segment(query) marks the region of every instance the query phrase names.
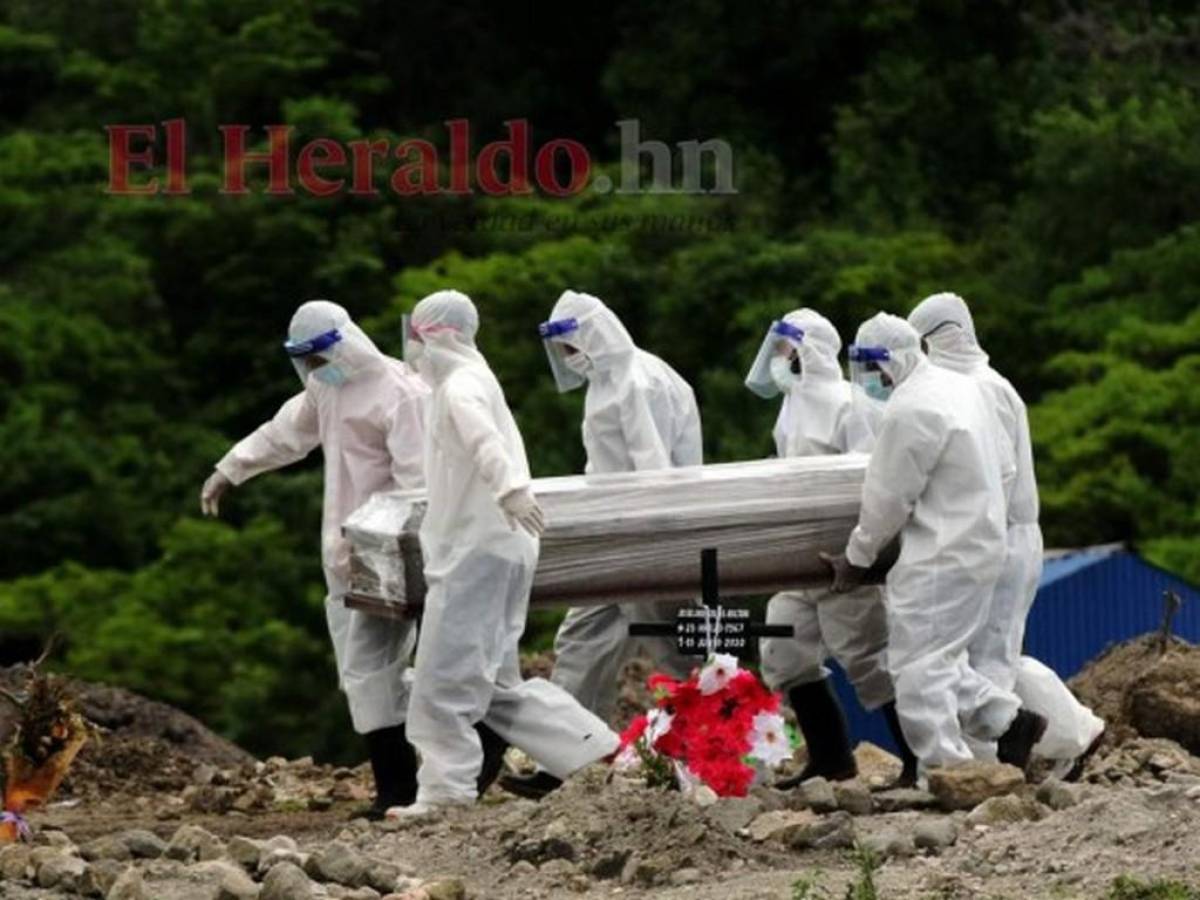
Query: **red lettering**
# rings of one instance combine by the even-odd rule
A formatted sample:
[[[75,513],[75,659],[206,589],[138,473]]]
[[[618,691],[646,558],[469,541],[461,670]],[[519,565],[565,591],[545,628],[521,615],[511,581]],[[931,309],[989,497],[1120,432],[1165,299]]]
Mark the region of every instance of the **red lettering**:
[[[344,150],[338,142],[327,138],[322,138],[311,141],[302,148],[298,157],[298,177],[301,184],[307,191],[315,196],[329,196],[339,192],[344,188],[345,179],[328,180],[320,176],[316,171],[318,166],[345,166],[347,157]]]
[[[480,152],[476,166],[476,178],[482,190],[491,195],[529,194],[533,192],[529,181],[528,162],[529,124],[525,119],[505,121],[510,139],[491,142],[484,146]],[[507,154],[509,162],[509,179],[507,184],[501,179],[496,167],[496,163],[501,154]]]
[[[398,159],[405,159],[415,149],[420,157],[416,162],[407,162],[396,169],[391,176],[391,189],[399,195],[436,194],[440,190],[437,182],[438,156],[436,147],[428,141],[421,139],[411,139],[401,143],[396,147],[395,154]],[[415,180],[413,174],[418,176]]]
[[[158,193],[158,181],[155,177],[143,185],[130,185],[130,167],[134,164],[148,167],[153,165],[153,151],[148,147],[139,151],[132,150],[130,143],[132,137],[137,136],[148,138],[152,146],[157,133],[156,125],[114,125],[105,127],[109,137],[109,181],[106,189],[108,193],[132,195],[152,195]]]
[[[567,196],[577,193],[587,183],[590,169],[590,159],[586,148],[578,142],[568,139],[558,139],[549,142],[540,148],[535,159],[536,178],[539,186],[543,192],[555,196]],[[566,154],[570,169],[570,177],[565,187],[559,184],[555,175],[555,153],[562,149]]]
[[[289,195],[294,192],[288,182],[288,157],[290,126],[280,125],[266,126],[270,149],[266,152],[247,152],[245,148],[246,134],[250,128],[244,125],[219,126],[224,138],[224,175],[221,193],[244,195],[249,193],[246,183],[246,164],[251,163],[265,163],[268,168],[269,185],[266,193],[276,195]]]
[[[388,141],[382,139],[375,141],[356,140],[348,142],[352,155],[352,183],[350,194],[364,196],[374,196],[379,193],[374,186],[373,156],[377,155],[382,158],[386,158],[388,154]]]
[[[470,146],[469,123],[467,119],[456,119],[445,122],[450,134],[450,181],[449,194],[466,194],[470,192]]]

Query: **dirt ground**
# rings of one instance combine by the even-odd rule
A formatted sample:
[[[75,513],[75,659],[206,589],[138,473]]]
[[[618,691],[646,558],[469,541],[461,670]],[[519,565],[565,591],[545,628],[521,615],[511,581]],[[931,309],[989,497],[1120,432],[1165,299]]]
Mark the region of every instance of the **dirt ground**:
[[[513,798],[494,788],[478,805],[403,825],[351,820],[352,811],[369,798],[369,772],[277,759],[256,761],[179,712],[116,689],[77,684],[85,711],[112,731],[104,743],[85,750],[54,805],[32,816],[42,856],[23,868],[12,850],[0,850],[0,897],[21,900],[98,895],[99,872],[135,867],[145,876],[142,892],[121,894],[122,900],[211,900],[239,896],[413,900],[614,897],[702,900],[842,898],[862,876],[862,846],[876,855],[875,895],[880,898],[1105,898],[1118,876],[1177,880],[1200,886],[1200,761],[1176,740],[1139,733],[1139,724],[1187,738],[1197,727],[1187,716],[1200,650],[1179,643],[1161,658],[1148,639],[1114,648],[1072,682],[1079,694],[1110,721],[1109,735],[1078,786],[1050,782],[968,811],[945,813],[931,807],[929,794],[881,791],[866,780],[852,789],[787,792],[759,786],[749,798],[700,807],[677,792],[655,790],[596,765],[539,804]],[[283,854],[313,876],[297,894],[254,885],[243,896],[226,892],[214,863],[197,860],[180,827],[197,826],[211,836],[211,859],[233,860],[263,880],[238,838],[295,840],[295,853]],[[162,859],[129,861],[110,846],[145,830],[174,845]],[[645,707],[644,664],[633,665],[621,690],[621,719]],[[46,858],[58,852],[82,855],[90,872],[81,880],[56,876]],[[362,874],[366,865],[391,864],[386,886]],[[341,863],[322,862],[333,846]],[[510,765],[524,765],[520,754],[510,754]]]

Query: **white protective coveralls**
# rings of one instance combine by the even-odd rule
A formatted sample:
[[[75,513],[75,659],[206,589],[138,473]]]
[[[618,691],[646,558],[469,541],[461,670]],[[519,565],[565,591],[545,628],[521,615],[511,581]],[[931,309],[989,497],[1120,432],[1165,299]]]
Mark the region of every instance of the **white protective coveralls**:
[[[927,343],[929,358],[935,365],[970,376],[979,384],[1005,438],[1001,446],[1013,455],[1014,477],[1006,484],[1006,558],[993,595],[987,623],[969,649],[972,666],[1003,689],[1014,690],[1028,709],[1044,716],[1050,724],[1034,752],[1052,759],[1073,759],[1084,753],[1104,728],[1104,723],[1076,699],[1051,669],[1021,654],[1027,617],[1036,596],[1043,563],[1043,538],[1038,522],[1039,502],[1027,408],[1014,386],[989,365],[987,355],[979,346],[972,317],[966,302],[954,293],[939,293],[926,298],[909,314],[908,320]]]
[[[848,563],[867,568],[896,533],[901,535],[901,551],[886,583],[889,631],[888,666],[894,682],[897,707],[905,736],[924,768],[972,760],[963,732],[982,740],[997,740],[1016,718],[1020,700],[976,672],[969,663],[968,648],[986,621],[989,604],[1005,555],[1005,505],[1001,470],[988,409],[976,383],[967,377],[932,365],[920,350],[918,334],[902,319],[882,312],[860,326],[856,347],[882,348],[890,357],[877,365],[895,385],[884,411],[865,477],[860,517],[845,550]]]
[[[772,597],[767,607],[767,624],[793,626],[795,638],[764,639],[760,642],[761,672],[771,690],[787,692],[796,686],[818,682],[830,675],[824,664],[831,654],[846,672],[865,709],[874,710],[893,699],[891,679],[886,670],[887,624],[881,587],[864,585],[846,593],[832,593],[827,587],[782,592]],[[784,338],[799,354],[801,371],[785,395],[773,432],[778,457],[786,457],[869,452],[874,439],[870,427],[864,422],[838,360],[842,342],[832,323],[812,309],[798,309],[782,319],[803,333],[802,339]],[[779,340],[768,336],[773,345]]]
[[[545,679],[521,680],[517,645],[525,626],[528,600],[538,555],[538,539],[507,524],[499,501],[531,486],[524,444],[499,384],[474,342],[479,317],[470,299],[457,291],[440,291],[421,300],[411,316],[411,334],[425,346],[416,366],[434,389],[427,438],[428,507],[420,533],[428,589],[415,665],[415,677],[409,709],[408,737],[421,753],[417,806],[473,801],[483,753],[473,724],[482,721],[557,777],[562,778],[615,751],[619,737],[563,690]]]
[[[424,416],[430,393],[425,383],[402,362],[384,355],[339,305],[319,300],[300,305],[289,326],[289,341],[303,342],[336,330],[341,338],[322,354],[347,378],[339,387],[324,383],[297,363],[304,389],[285,403],[273,418],[233,447],[215,467],[236,486],[258,474],[299,461],[320,445],[324,458],[324,490],[321,550],[327,589],[325,608],[342,690],[346,695],[355,731],[364,734],[405,722],[409,696],[406,674],[416,638],[413,623],[383,619],[346,608],[343,599],[349,583],[349,545],[340,532],[343,521],[376,491],[423,488]]]
[[[562,294],[551,312],[551,323],[575,322],[577,327],[551,339],[580,349],[589,362],[582,434],[587,457],[586,474],[651,470],[703,464],[700,413],[691,386],[662,359],[637,347],[616,314],[596,297],[568,290]],[[630,622],[673,622],[680,604],[631,603],[571,608],[557,632],[552,680],[605,720],[613,712],[621,668],[639,644],[629,636]],[[696,660],[678,654],[671,639],[649,639],[641,642],[657,670],[682,678],[688,675]]]

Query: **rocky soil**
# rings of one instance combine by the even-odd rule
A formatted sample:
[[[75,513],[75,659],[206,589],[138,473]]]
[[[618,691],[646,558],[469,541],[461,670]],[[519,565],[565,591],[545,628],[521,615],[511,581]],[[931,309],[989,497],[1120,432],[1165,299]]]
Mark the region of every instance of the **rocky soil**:
[[[1162,729],[1186,740],[1196,722],[1186,716],[1195,652],[1183,644],[1164,656],[1126,644],[1082,673],[1076,688],[1114,723],[1079,785],[1050,781],[1031,786],[1011,767],[980,765],[930,783],[931,792],[887,789],[899,763],[875,747],[859,746],[860,780],[839,785],[814,779],[788,795],[761,786],[749,797],[700,806],[676,792],[655,791],[597,765],[538,805],[493,790],[478,805],[416,822],[371,824],[352,815],[369,796],[367,768],[337,769],[304,760],[255,762],[165,706],[151,715],[132,694],[110,705],[109,738],[80,761],[57,804],[33,816],[34,843],[0,848],[0,897],[27,900],[80,896],[125,900],[299,900],[310,898],[417,900],[602,897],[703,900],[841,898],[861,876],[864,858],[875,858],[874,895],[880,898],[1105,898],[1120,875],[1200,883],[1200,761],[1175,739],[1141,734],[1142,709],[1156,710]],[[622,693],[625,715],[642,706],[637,670]],[[104,690],[80,685],[82,697],[103,697]],[[171,728],[200,728],[177,741]],[[527,763],[512,752],[510,766]]]

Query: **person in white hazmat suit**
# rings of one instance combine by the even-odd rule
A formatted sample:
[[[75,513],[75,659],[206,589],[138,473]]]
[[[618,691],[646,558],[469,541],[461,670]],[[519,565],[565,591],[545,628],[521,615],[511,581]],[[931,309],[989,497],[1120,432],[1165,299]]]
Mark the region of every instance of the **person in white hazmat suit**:
[[[830,780],[847,780],[858,775],[846,720],[824,663],[832,655],[845,670],[865,710],[881,709],[905,764],[899,784],[911,786],[917,779],[917,762],[907,744],[897,716],[891,679],[886,669],[887,623],[882,588],[866,585],[840,595],[825,589],[785,591],[769,599],[766,623],[793,627],[794,637],[763,639],[760,643],[761,672],[771,690],[785,692],[793,708],[808,751],[808,762],[800,773],[775,785],[788,790],[817,775]],[[784,396],[773,433],[779,458],[870,451],[874,439],[872,424],[864,419],[864,405],[852,403],[852,390],[838,361],[842,341],[832,323],[812,309],[799,309],[772,323],[744,383],[753,393],[765,398]]]
[[[404,353],[433,389],[427,436],[426,466],[428,505],[420,532],[427,592],[409,708],[409,736],[421,754],[417,803],[388,812],[390,816],[419,815],[435,807],[473,802],[484,754],[473,726],[481,720],[559,779],[615,751],[620,741],[608,726],[559,687],[544,679],[521,680],[517,646],[524,627],[544,516],[531,491],[531,478],[523,442],[499,383],[474,343],[480,320],[471,299],[459,292],[445,289],[420,300],[412,314]]]
[[[291,320],[284,349],[290,356],[304,388],[284,404],[274,417],[237,444],[220,461],[202,489],[201,503],[204,513],[217,516],[220,497],[233,485],[239,485],[258,474],[298,462],[319,446],[324,454],[324,492],[321,549],[327,588],[325,607],[341,688],[346,695],[354,729],[366,738],[376,785],[376,801],[362,814],[381,819],[387,808],[412,802],[416,795],[416,759],[405,732],[409,693],[406,675],[416,638],[414,624],[370,616],[347,608],[343,599],[349,584],[349,545],[340,532],[344,519],[378,490],[423,488],[424,417],[430,390],[408,366],[383,354],[340,305],[318,299],[301,305]]]
[[[1013,477],[1006,486],[1006,558],[994,591],[986,624],[968,650],[972,666],[1003,689],[1015,691],[1026,707],[1043,715],[1050,722],[1046,733],[1033,753],[1055,761],[1061,771],[1077,768],[1098,745],[1105,724],[1077,699],[1051,669],[1021,653],[1027,617],[1036,596],[1043,560],[1043,539],[1038,521],[1039,503],[1027,409],[1016,389],[989,365],[989,359],[978,343],[972,316],[966,302],[957,294],[945,292],[926,297],[909,314],[908,321],[920,335],[932,363],[968,376],[977,381],[1003,432],[1005,449],[1013,454]]]
[[[563,392],[587,385],[582,432],[588,474],[641,471],[703,464],[700,414],[691,386],[662,359],[637,347],[619,317],[597,297],[567,289],[557,300],[549,320],[539,327],[557,386]],[[608,719],[614,707],[620,670],[640,642],[629,637],[630,623],[673,623],[679,604],[630,603],[570,608],[555,638],[556,661],[551,679],[602,718]],[[641,641],[657,670],[682,678],[687,676],[695,661],[678,653],[671,639],[658,638]],[[501,786],[522,796],[538,799],[559,785],[551,773],[537,772],[530,776],[504,776]]]
[[[990,413],[980,390],[971,378],[932,365],[921,351],[917,332],[903,319],[882,312],[861,325],[850,354],[852,376],[868,396],[886,401],[865,477],[859,518],[843,554],[828,559],[834,572],[834,591],[854,588],[888,542],[899,533],[902,550],[886,582],[889,633],[888,662],[902,728],[923,769],[972,761],[963,732],[979,740],[997,740],[999,760],[1025,769],[1033,746],[1046,729],[1046,719],[1021,707],[1016,695],[997,686],[970,666],[968,650],[987,620],[991,597],[1004,562],[1006,526],[1002,467]]]

